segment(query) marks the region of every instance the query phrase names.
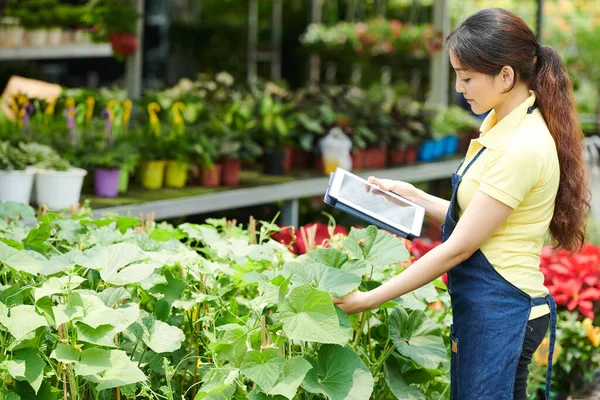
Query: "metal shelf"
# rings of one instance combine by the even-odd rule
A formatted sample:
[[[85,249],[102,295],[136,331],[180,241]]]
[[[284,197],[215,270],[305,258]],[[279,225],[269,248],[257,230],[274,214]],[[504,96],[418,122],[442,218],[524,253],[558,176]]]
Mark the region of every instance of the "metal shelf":
[[[292,223],[297,217],[297,204],[297,200],[301,198],[323,195],[327,187],[329,178],[325,177],[319,177],[277,184],[267,185],[250,188],[234,189],[221,192],[180,198],[96,209],[94,213],[96,217],[100,217],[103,213],[114,213],[137,216],[154,212],[155,218],[157,220],[239,208],[281,201],[285,201],[284,217]],[[438,162],[421,164],[389,169],[359,172],[358,175],[365,178],[372,175],[382,178],[398,180],[409,182],[421,182],[446,178],[451,176],[458,164],[457,159]]]
[[[74,58],[90,58],[111,57],[113,53],[110,44],[65,44],[67,45],[37,47],[33,46],[5,48],[0,48],[0,61],[21,60],[34,60],[51,59]]]

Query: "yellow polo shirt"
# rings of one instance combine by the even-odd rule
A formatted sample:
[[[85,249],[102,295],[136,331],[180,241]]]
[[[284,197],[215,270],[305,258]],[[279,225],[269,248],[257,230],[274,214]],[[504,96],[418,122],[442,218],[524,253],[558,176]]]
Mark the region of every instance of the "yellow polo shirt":
[[[466,173],[458,189],[457,200],[461,215],[478,190],[505,204],[514,210],[500,228],[481,246],[481,250],[500,275],[517,287],[533,297],[545,297],[549,291],[544,285],[544,277],[540,269],[540,256],[549,225],[553,215],[560,174],[559,165],[555,143],[538,108],[528,115],[528,108],[535,103],[535,94],[530,90],[530,97],[499,122],[493,109],[482,123],[480,138],[471,141],[461,172],[482,147],[487,148]],[[547,305],[533,307],[530,320],[549,313]]]

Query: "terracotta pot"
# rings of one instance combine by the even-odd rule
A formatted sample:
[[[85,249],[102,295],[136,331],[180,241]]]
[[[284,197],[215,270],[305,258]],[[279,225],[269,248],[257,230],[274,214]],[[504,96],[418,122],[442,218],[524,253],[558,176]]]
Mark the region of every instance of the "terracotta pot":
[[[283,149],[284,153],[284,157],[283,164],[284,173],[289,173],[292,169],[292,161],[293,147],[289,146],[284,146]]]
[[[314,156],[314,169],[319,172],[324,172],[324,165],[322,156],[319,154]]]
[[[380,169],[385,168],[387,155],[387,147],[373,147],[375,148],[370,148],[365,151],[367,151],[365,165],[366,168],[375,169]]]
[[[310,157],[310,153],[303,150],[299,148],[293,148],[292,153],[292,169],[306,169],[309,167]]]
[[[397,166],[402,165],[406,163],[406,156],[408,147],[406,145],[402,145],[397,147],[392,147],[389,152],[389,159],[390,165],[395,166]]]
[[[131,33],[113,33],[108,38],[111,45],[113,51],[123,56],[127,56],[133,54],[137,50],[139,43],[137,38],[135,34]]]
[[[223,165],[222,170],[222,174],[221,179],[223,186],[237,186],[239,183],[240,177],[241,163],[239,159],[231,159],[225,158],[222,163]]]
[[[415,164],[417,160],[418,152],[418,145],[416,144],[412,144],[408,146],[406,150],[405,161],[407,165]]]
[[[365,156],[365,150],[356,150],[351,152],[352,164],[352,169],[355,170],[361,170],[364,168]]]
[[[201,167],[200,178],[200,182],[202,186],[211,187],[218,187],[221,182],[221,176],[223,165],[216,162],[212,167],[205,166]]]

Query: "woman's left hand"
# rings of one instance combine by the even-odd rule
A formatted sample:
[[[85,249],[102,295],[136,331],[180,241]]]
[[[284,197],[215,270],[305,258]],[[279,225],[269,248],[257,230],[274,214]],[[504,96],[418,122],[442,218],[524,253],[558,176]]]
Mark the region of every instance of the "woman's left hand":
[[[333,298],[333,302],[341,309],[347,314],[353,314],[361,312],[372,308],[369,302],[369,297],[368,292],[362,292],[357,290],[346,295],[340,298]]]

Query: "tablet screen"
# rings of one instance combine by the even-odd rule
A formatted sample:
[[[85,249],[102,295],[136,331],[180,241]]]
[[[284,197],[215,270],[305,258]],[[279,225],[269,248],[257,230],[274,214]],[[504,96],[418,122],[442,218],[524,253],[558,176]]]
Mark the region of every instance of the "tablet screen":
[[[338,199],[342,201],[345,199],[363,208],[389,220],[401,226],[405,232],[411,232],[416,212],[416,207],[397,198],[389,195],[384,192],[366,184],[364,181],[355,178],[345,173],[341,182]]]

